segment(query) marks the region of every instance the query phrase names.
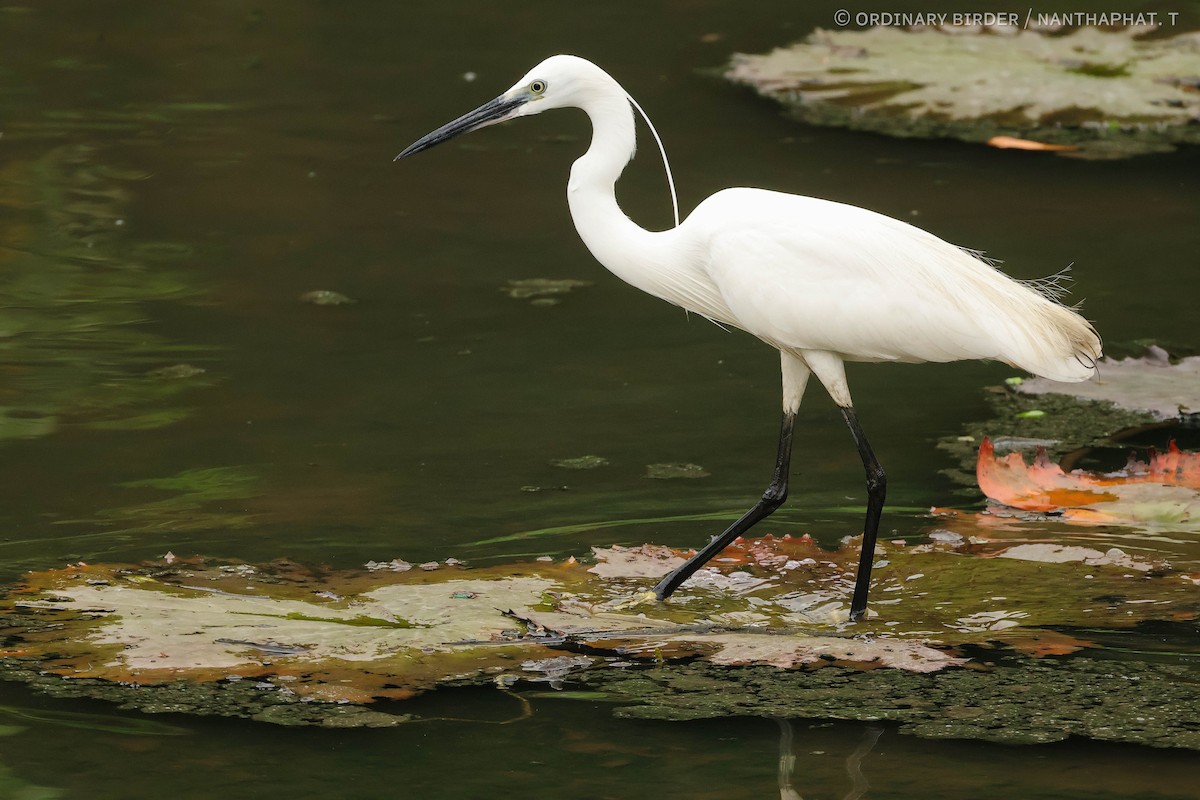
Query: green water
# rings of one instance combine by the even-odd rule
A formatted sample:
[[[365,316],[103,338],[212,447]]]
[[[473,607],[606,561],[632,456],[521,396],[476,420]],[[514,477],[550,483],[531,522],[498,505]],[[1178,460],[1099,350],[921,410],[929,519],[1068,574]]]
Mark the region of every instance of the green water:
[[[549,53],[574,52],[600,62],[644,104],[669,147],[684,210],[725,185],[757,185],[848,201],[917,223],[954,242],[988,251],[1020,278],[1050,274],[1073,262],[1086,312],[1113,346],[1145,338],[1195,348],[1198,151],[1102,164],[797,126],[768,104],[700,73],[735,51],[759,52],[828,25],[838,4],[676,2],[574,6],[552,3],[90,3],[73,1],[0,10],[0,577],[77,560],[140,560],[170,551],[258,561],[282,557],[347,567],[373,560],[585,555],[593,542],[698,544],[713,532],[706,514],[739,510],[758,495],[770,474],[778,404],[777,358],[770,349],[637,293],[599,268],[576,237],[564,203],[565,174],[589,136],[584,115],[565,111],[484,132],[396,165],[391,157],[420,135],[497,94]],[[473,690],[416,700],[421,715],[460,719],[385,731],[293,731],[248,723],[171,718],[188,736],[121,733],[26,717],[1,718],[0,797],[487,796],[518,791],[552,797],[762,797],[775,793],[780,731],[772,720],[674,724],[614,720],[608,706],[535,698],[532,718],[510,723],[512,698]],[[1037,748],[925,742],[886,731],[861,767],[878,797],[1195,797],[1194,756],[1076,742]],[[1011,374],[1005,366],[976,364],[850,367],[860,417],[890,475],[889,503],[912,509],[970,501],[939,471],[952,466],[934,442],[987,413],[980,389]],[[861,467],[834,406],[814,387],[799,415],[793,499],[768,530],[809,533],[831,544],[860,525]],[[863,738],[863,726],[795,724],[796,792],[836,798],[851,790],[845,763]],[[645,146],[619,187],[625,210],[649,228],[669,225],[671,209],[652,147]],[[504,292],[510,281],[536,278],[589,281],[542,306]],[[0,685],[0,702],[14,707],[112,715],[111,706],[48,699]],[[1150,542],[1118,541],[1189,562],[1200,550],[1181,536]],[[710,476],[693,480],[648,480],[647,464],[696,463]],[[913,511],[893,511],[884,525],[914,535],[928,523]],[[317,289],[340,292],[357,303],[319,306],[298,298]],[[595,454],[608,464],[577,471],[550,462]]]

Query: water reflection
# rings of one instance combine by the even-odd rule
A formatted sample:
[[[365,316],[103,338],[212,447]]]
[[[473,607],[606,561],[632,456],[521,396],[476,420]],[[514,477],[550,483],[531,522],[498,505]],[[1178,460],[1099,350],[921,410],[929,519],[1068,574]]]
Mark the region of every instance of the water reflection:
[[[864,731],[861,743],[845,760],[846,773],[852,784],[851,789],[844,795],[843,800],[858,800],[865,796],[871,785],[863,770],[863,761],[874,748],[884,731],[882,727],[869,726]],[[797,761],[794,749],[794,733],[791,721],[777,716],[774,720],[780,729],[779,746],[780,751],[778,771],[778,781],[781,800],[803,800],[802,796],[793,788],[793,775]]]
[[[175,341],[146,330],[149,303],[187,299],[198,291],[179,263],[193,254],[186,244],[131,240],[124,229],[133,186],[148,176],[139,170],[114,168],[97,148],[77,144],[53,147],[35,160],[11,159],[0,176],[0,205],[6,212],[0,222],[0,285],[6,302],[0,312],[0,367],[6,379],[0,406],[0,439],[40,437],[52,433],[62,424],[79,424],[95,430],[126,431],[160,429],[184,419],[190,411],[179,400],[187,390],[213,383],[203,369],[181,361],[208,357],[203,348]]]

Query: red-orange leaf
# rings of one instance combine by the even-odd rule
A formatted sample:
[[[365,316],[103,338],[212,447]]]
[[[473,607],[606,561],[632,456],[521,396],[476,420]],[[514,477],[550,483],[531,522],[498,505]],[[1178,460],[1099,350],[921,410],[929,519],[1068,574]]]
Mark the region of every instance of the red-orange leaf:
[[[1049,460],[1043,448],[1039,448],[1032,465],[1026,465],[1022,454],[1014,452],[1002,457],[996,457],[990,439],[986,438],[981,443],[977,465],[977,480],[982,491],[991,499],[1012,507],[1033,511],[1053,511],[1068,507],[1086,506],[1117,500],[1116,496],[1110,493],[1096,490],[1097,484],[1090,476],[1076,472],[1068,476],[1060,467]]]
[[[1166,453],[1151,452],[1145,463],[1131,457],[1124,470],[1103,474],[1077,470],[1067,473],[1048,459],[1044,450],[1039,448],[1031,465],[1018,452],[997,458],[991,441],[985,438],[980,448],[977,466],[977,480],[982,491],[992,500],[1019,509],[1038,512],[1061,511],[1066,519],[1081,523],[1142,522],[1181,522],[1195,519],[1195,512],[1200,506],[1200,453],[1182,452],[1172,440]]]

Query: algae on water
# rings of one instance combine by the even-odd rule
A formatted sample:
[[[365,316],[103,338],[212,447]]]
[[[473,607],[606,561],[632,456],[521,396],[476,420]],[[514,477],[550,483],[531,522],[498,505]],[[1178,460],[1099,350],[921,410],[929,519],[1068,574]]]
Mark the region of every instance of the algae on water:
[[[1195,717],[1199,705],[1194,670],[1143,661],[1115,661],[1073,658],[1069,659],[1016,659],[975,670],[952,670],[928,674],[888,670],[860,671],[830,666],[816,671],[779,671],[756,666],[728,672],[705,663],[678,664],[647,671],[592,670],[580,678],[584,686],[604,692],[608,701],[628,703],[616,709],[617,716],[643,719],[682,720],[745,716],[899,722],[901,732],[933,739],[975,739],[1007,744],[1034,744],[1062,741],[1071,736],[1160,747],[1200,750],[1200,730]]]
[[[550,465],[561,468],[576,470],[586,470],[593,469],[608,465],[608,460],[601,456],[589,454],[584,456],[553,459],[550,461]]]

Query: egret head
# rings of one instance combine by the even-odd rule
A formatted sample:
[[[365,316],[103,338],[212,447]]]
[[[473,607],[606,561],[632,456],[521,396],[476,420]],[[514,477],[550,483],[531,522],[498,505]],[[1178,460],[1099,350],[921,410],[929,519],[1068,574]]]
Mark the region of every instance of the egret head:
[[[582,58],[566,55],[556,55],[545,60],[531,70],[507,91],[494,99],[423,137],[396,156],[397,160],[437,145],[458,135],[518,117],[534,115],[553,108],[578,106],[590,87],[605,82],[615,85],[611,78],[598,67]]]

